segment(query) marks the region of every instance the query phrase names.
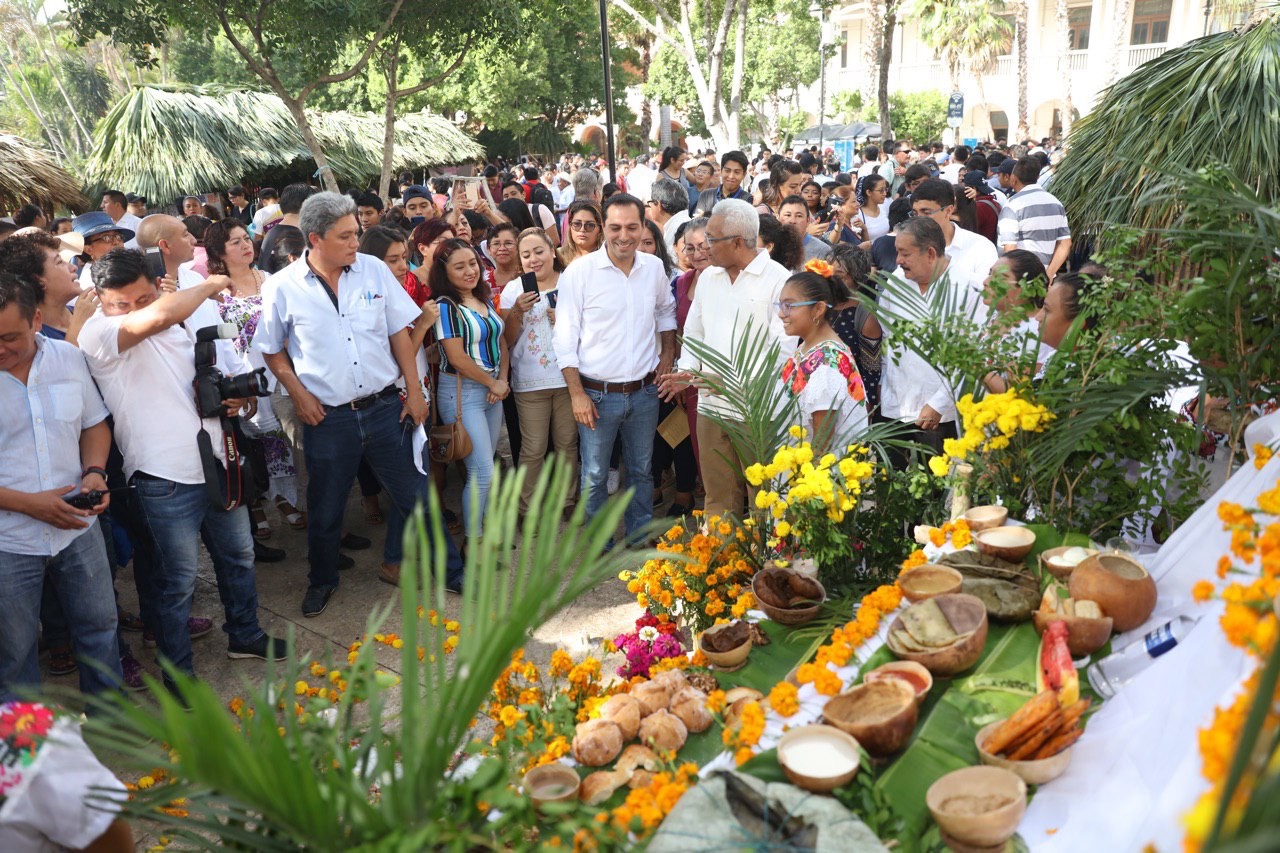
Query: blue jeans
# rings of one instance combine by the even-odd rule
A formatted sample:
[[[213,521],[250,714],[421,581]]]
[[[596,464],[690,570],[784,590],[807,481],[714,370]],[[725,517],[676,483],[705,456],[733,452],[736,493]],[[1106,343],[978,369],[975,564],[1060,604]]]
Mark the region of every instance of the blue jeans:
[[[37,631],[45,579],[48,575],[67,620],[77,657],[83,662],[79,668],[80,690],[90,695],[117,688],[122,678],[119,651],[116,638],[117,618],[110,571],[100,530],[95,525],[82,533],[60,553],[51,557],[0,552],[0,704],[17,698],[13,692],[18,686],[37,688],[40,683],[37,640]]]
[[[616,437],[620,436],[622,444],[622,462],[626,470],[625,487],[635,489],[624,513],[625,528],[628,539],[632,540],[652,519],[652,456],[654,436],[658,424],[659,400],[656,385],[650,384],[633,393],[585,391],[597,409],[598,418],[594,430],[578,424],[582,463],[581,487],[586,497],[586,513],[588,520],[597,513],[608,497],[607,482],[610,456]]]
[[[494,460],[503,419],[503,408],[501,402],[487,403],[488,388],[477,382],[462,378],[462,422],[473,445],[472,452],[463,460],[467,471],[467,482],[463,497],[463,518],[468,535],[480,536],[483,531],[483,520],[494,469]],[[457,420],[458,383],[456,378],[442,373],[437,390],[437,406],[443,422],[449,425]]]
[[[307,491],[308,506],[309,586],[336,588],[339,582],[337,561],[347,500],[363,457],[390,498],[384,549],[384,562],[399,566],[403,556],[403,533],[405,522],[419,499],[425,499],[429,480],[416,469],[412,455],[413,426],[409,420],[399,421],[403,405],[394,394],[360,410],[325,406],[326,416],[317,426],[303,425],[303,445],[309,481]],[[461,582],[463,571],[461,558],[451,539],[445,535],[447,581]]]
[[[193,674],[192,649],[188,626],[196,584],[199,541],[203,541],[211,557],[226,620],[223,627],[233,645],[252,645],[265,634],[258,621],[253,541],[247,508],[241,506],[229,512],[211,506],[205,484],[182,484],[138,473],[132,479],[135,494],[156,554],[155,576],[151,579],[157,592],[156,615],[158,622],[157,642],[160,653],[182,672]]]

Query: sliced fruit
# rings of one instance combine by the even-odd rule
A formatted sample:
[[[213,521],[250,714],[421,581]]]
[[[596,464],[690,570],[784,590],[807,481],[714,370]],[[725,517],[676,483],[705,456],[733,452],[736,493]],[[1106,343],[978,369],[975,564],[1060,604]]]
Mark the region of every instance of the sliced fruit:
[[[1054,621],[1047,626],[1042,637],[1038,657],[1039,665],[1037,669],[1037,686],[1038,690],[1053,689],[1057,695],[1059,704],[1065,708],[1079,701],[1079,678],[1073,664],[1068,645],[1068,627],[1064,621]]]

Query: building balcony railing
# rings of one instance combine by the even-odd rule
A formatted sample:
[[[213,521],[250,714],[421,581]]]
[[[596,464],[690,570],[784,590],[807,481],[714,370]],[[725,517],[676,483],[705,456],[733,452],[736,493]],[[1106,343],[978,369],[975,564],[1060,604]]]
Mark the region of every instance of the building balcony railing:
[[[1016,58],[1012,55],[998,56],[990,76],[1011,78],[1016,77]],[[1088,69],[1089,49],[1069,51],[1069,67],[1071,71],[1084,71]]]
[[[1071,50],[1069,53],[1069,66],[1071,71],[1082,71],[1087,70],[1088,64],[1088,49],[1081,49],[1079,50]]]
[[[1168,44],[1155,44],[1153,45],[1133,45],[1128,48],[1128,67],[1133,68],[1141,65],[1162,55],[1168,48]]]

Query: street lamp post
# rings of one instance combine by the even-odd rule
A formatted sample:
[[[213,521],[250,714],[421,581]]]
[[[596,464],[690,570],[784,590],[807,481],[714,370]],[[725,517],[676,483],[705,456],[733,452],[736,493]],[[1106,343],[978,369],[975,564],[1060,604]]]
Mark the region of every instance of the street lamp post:
[[[819,134],[818,147],[820,160],[823,152],[825,129],[826,38],[826,31],[825,8],[815,1],[809,8],[810,13],[817,15],[820,23],[819,40],[820,82],[820,95],[818,121]]]
[[[607,15],[607,0],[599,0],[599,8],[604,91],[607,150],[606,154],[609,168],[609,179],[614,182],[618,180],[615,160],[614,123],[610,60],[610,44]]]

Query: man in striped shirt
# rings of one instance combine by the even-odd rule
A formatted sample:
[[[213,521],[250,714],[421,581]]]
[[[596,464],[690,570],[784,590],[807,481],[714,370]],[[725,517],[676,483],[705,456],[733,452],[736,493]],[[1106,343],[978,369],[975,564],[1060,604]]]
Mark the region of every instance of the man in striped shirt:
[[[998,243],[1004,253],[1017,249],[1032,251],[1044,264],[1050,282],[1067,260],[1072,245],[1065,208],[1056,198],[1037,184],[1041,168],[1040,159],[1025,155],[1017,161],[1011,176],[1014,192],[1002,208],[998,222]]]

